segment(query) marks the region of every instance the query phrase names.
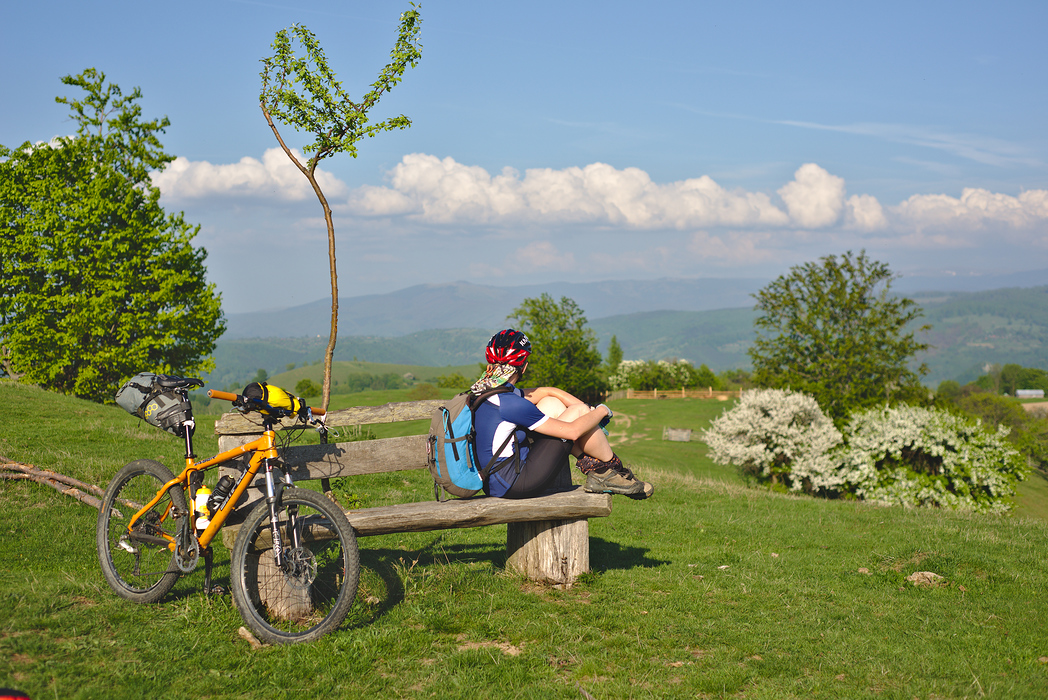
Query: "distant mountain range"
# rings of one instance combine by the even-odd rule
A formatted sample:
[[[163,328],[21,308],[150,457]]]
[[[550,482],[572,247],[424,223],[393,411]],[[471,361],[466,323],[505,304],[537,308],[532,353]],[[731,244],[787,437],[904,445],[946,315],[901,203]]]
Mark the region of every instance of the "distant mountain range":
[[[548,293],[556,298],[569,296],[583,309],[604,350],[614,334],[628,359],[684,358],[717,371],[750,365],[746,351],[754,338],[752,295],[768,283],[758,279],[663,280],[556,284],[501,288],[460,282],[444,285],[419,285],[388,294],[340,299],[340,333],[335,359],[451,367],[481,361],[483,345],[493,331],[505,326],[507,316],[523,299]],[[892,288],[915,299],[926,312],[922,322],[934,326],[924,339],[935,347],[917,359],[930,367],[925,382],[933,387],[946,378],[966,382],[978,376],[986,363],[1013,363],[1048,369],[1048,285],[1048,270],[998,277],[902,278]],[[210,380],[223,386],[248,380],[261,367],[274,374],[292,363],[313,362],[322,357],[327,340],[330,302],[324,300],[282,311],[229,315],[228,329],[215,350],[216,368]],[[1011,288],[970,291],[964,289],[995,283],[1012,284]]]
[[[591,322],[606,317],[658,311],[700,311],[752,307],[754,294],[771,280],[755,278],[696,278],[692,279],[632,280],[579,283],[564,282],[524,286],[498,287],[459,282],[436,285],[417,285],[386,294],[339,298],[339,335],[397,337],[427,330],[455,328],[498,328],[503,326],[508,315],[525,299],[547,293],[557,299],[566,296],[577,302]],[[300,306],[272,311],[229,314],[224,340],[264,337],[328,336],[330,325],[330,299],[323,299]],[[1048,284],[1048,269],[995,276],[945,276],[905,277],[896,281],[892,289],[907,295],[935,291],[944,293],[982,291],[1010,287],[1030,287]]]

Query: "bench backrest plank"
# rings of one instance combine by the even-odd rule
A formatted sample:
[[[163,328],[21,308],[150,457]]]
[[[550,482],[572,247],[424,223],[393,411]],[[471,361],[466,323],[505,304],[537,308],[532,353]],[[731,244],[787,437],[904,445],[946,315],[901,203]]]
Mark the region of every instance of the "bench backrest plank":
[[[323,445],[304,445],[288,447],[283,454],[285,467],[294,480],[320,479],[427,468],[426,435],[419,435]]]
[[[332,427],[339,427],[418,420],[431,418],[433,411],[446,404],[447,400],[437,399],[411,402],[388,403],[382,406],[365,406],[348,408],[330,412],[327,416],[326,423]],[[216,421],[215,432],[219,435],[234,435],[257,434],[262,433],[261,422],[256,414],[226,413]],[[279,429],[289,429],[297,426],[297,419],[289,418],[281,422]]]

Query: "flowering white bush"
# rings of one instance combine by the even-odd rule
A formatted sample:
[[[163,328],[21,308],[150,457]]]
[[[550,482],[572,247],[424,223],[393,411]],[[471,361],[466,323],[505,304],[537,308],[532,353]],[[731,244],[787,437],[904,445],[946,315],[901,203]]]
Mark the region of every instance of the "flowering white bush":
[[[679,387],[688,385],[696,372],[690,362],[683,359],[673,362],[669,362],[665,360],[661,360],[657,363],[657,367],[669,381],[672,386]]]
[[[632,360],[622,360],[615,373],[609,377],[609,385],[614,390],[629,388],[633,379],[644,372],[648,364],[646,361]]]
[[[842,441],[842,435],[824,414],[815,400],[811,396],[784,390],[767,389],[745,391],[736,405],[716,419],[704,434],[704,439],[710,450],[710,458],[722,464],[735,464],[745,473],[754,475],[759,479],[784,484],[792,490],[813,493],[837,490],[842,484],[833,450]]]
[[[849,489],[862,499],[878,503],[909,506],[930,505],[983,512],[1003,512],[1009,507],[1004,499],[1013,493],[1015,483],[1025,477],[1027,469],[1026,460],[1006,442],[1008,429],[1002,426],[995,433],[984,429],[980,424],[943,411],[909,406],[870,410],[854,414],[847,429],[848,448],[844,453],[840,474]]]

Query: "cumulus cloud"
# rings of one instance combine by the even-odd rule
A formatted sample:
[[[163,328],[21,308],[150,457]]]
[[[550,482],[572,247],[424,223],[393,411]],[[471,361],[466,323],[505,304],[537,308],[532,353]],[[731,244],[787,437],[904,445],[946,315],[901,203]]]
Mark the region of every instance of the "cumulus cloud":
[[[780,204],[766,193],[724,188],[708,176],[657,184],[641,168],[618,168],[602,163],[558,169],[536,168],[521,173],[508,167],[493,175],[482,167],[463,164],[451,158],[418,153],[406,155],[388,174],[388,185],[350,188],[328,172],[317,170],[318,180],[336,211],[353,216],[398,221],[406,228],[419,225],[512,227],[523,226],[586,226],[599,229],[654,230],[691,232],[718,229],[755,232],[781,229],[822,230],[834,229],[860,233],[881,232],[885,240],[927,240],[936,230],[949,228],[954,237],[999,226],[1022,232],[1048,223],[1048,190],[1030,190],[1015,196],[974,188],[965,189],[958,198],[945,194],[917,194],[894,206],[884,206],[871,194],[848,195],[844,179],[811,162],[798,167],[792,180],[777,190]],[[216,165],[180,157],[152,179],[166,197],[176,200],[250,198],[267,203],[295,203],[315,198],[307,181],[278,147],[266,151],[261,160],[245,157],[236,163]]]
[[[993,224],[1003,224],[1017,228],[1025,228],[1048,221],[1048,190],[1028,190],[1015,197],[978,188],[965,188],[959,198],[941,194],[912,196],[892,209],[893,216],[902,224],[917,230],[947,226],[966,229],[980,229]]]
[[[272,148],[265,152],[261,161],[245,156],[238,163],[214,165],[206,161],[192,161],[180,156],[162,171],[152,173],[153,184],[167,197],[177,201],[219,196],[275,198],[280,201],[295,202],[316,197],[307,180],[280,148]],[[329,173],[318,168],[315,175],[327,197],[344,197],[347,193],[347,186]],[[293,153],[300,163],[306,163],[302,153],[293,149]]]
[[[835,224],[840,217],[844,205],[845,185],[843,178],[832,175],[814,163],[803,164],[796,172],[794,180],[777,191],[786,205],[792,222],[799,226],[809,228],[821,228]]]
[[[775,206],[767,194],[726,190],[707,176],[665,184],[654,183],[646,172],[637,168],[618,169],[603,163],[560,169],[528,169],[523,175],[509,167],[494,177],[482,168],[426,154],[408,154],[390,173],[390,188],[372,188],[349,199],[350,211],[363,216],[388,216],[392,212],[403,213],[429,223],[509,224],[520,223],[565,224],[590,224],[642,229],[684,229],[705,226],[778,226],[788,223],[787,215]]]
[[[844,203],[845,209],[845,225],[849,228],[864,231],[871,231],[886,228],[889,224],[882,205],[876,198],[870,195],[853,195]]]

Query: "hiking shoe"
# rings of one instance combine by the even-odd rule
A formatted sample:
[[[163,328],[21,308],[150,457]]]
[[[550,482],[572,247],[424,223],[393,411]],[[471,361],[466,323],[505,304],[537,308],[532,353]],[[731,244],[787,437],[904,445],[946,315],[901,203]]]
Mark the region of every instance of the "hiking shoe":
[[[621,471],[610,467],[602,471],[594,471],[587,474],[584,490],[591,493],[605,493],[627,495],[643,494],[645,484],[635,479],[630,471],[622,467]]]
[[[652,484],[645,482],[640,482],[643,487],[642,491],[634,494],[625,494],[630,498],[636,500],[641,500],[649,498],[653,494],[654,488]]]

